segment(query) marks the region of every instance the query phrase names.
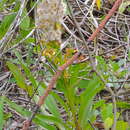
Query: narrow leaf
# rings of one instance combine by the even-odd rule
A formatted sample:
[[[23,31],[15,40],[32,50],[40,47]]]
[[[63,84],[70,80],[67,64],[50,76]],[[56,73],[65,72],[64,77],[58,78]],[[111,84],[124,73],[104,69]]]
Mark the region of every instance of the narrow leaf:
[[[47,129],[51,128],[55,130],[55,126],[54,128],[53,126],[57,125],[61,127],[60,128],[64,130],[65,129],[69,130],[68,126],[64,123],[58,118],[54,117],[56,116],[52,116],[37,114],[33,120],[33,122],[40,126],[42,126],[42,128]],[[31,112],[27,110],[21,106],[20,106],[15,103],[11,101],[7,98],[5,96],[5,101],[9,106],[11,108],[17,112],[22,116],[25,117],[29,117],[31,116]],[[50,126],[50,128],[48,124],[53,124],[52,125],[52,128],[51,125]],[[53,125],[54,123],[55,125]]]
[[[7,62],[7,64],[9,68],[13,74],[13,76],[14,76],[18,86],[23,89],[27,91],[29,94],[31,96],[33,92],[32,87],[33,86],[28,86],[25,81],[25,77],[24,76],[21,72],[17,66],[10,62]]]
[[[4,118],[3,109],[4,98],[2,96],[0,99],[0,130],[2,130],[4,122]]]
[[[94,79],[89,81],[88,85],[87,83],[86,85],[86,89],[81,95],[81,99],[80,101],[81,105],[80,103],[79,116],[79,120],[81,125],[84,126],[85,126],[85,122],[86,124],[88,119],[89,114],[91,111],[91,107],[93,103],[92,104],[94,96],[102,89],[102,87],[96,77],[94,77]]]
[[[7,31],[9,27],[13,21],[16,15],[14,14],[10,14],[12,15],[5,16],[4,20],[3,18],[1,25],[0,23],[0,39],[4,36]]]

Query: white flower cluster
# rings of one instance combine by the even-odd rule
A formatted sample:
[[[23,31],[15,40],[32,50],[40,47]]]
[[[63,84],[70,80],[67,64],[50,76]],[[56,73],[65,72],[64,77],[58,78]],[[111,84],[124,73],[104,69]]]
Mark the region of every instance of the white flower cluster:
[[[47,42],[52,41],[57,41],[61,42],[61,32],[62,34],[61,30],[60,25],[61,27],[61,22],[63,21],[63,17],[65,13],[65,7],[62,1],[63,0],[43,0],[43,1],[38,3],[37,7],[36,18],[36,26],[39,31],[41,35],[40,34],[41,38],[41,41]]]

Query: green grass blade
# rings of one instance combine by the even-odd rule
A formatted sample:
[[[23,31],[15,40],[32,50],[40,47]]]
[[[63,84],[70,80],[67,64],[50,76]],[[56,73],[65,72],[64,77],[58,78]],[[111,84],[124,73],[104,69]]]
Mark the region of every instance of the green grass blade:
[[[90,81],[86,87],[86,89],[81,95],[81,99],[80,104],[81,102],[79,110],[79,121],[81,125],[81,126],[85,126],[85,125],[87,122],[89,116],[90,110],[91,112],[91,107],[93,103],[93,99],[96,94],[102,89],[102,87],[99,83],[97,79],[94,79]]]
[[[56,101],[52,95],[50,94],[47,98],[45,102],[45,106],[49,111],[49,113],[50,111],[52,115],[60,119],[61,119],[60,113],[58,109]],[[38,90],[39,94],[42,95],[45,89],[43,87],[39,87]]]
[[[4,102],[4,98],[2,96],[0,99],[0,130],[2,130],[4,122],[4,116],[3,112]]]
[[[42,128],[46,128],[46,129],[50,128],[54,128],[52,130],[56,127],[51,126],[53,127],[50,126],[49,128],[49,124],[53,124],[51,125],[55,124],[54,126],[56,125],[61,128],[69,130],[68,129],[68,128],[66,124],[64,123],[58,118],[54,116],[50,116],[46,115],[37,114],[35,118],[34,117],[33,122],[40,126],[42,126]],[[24,117],[28,117],[31,116],[31,112],[20,106],[15,103],[10,101],[9,99],[5,97],[5,101],[9,106],[11,108],[17,112],[22,116]]]
[[[12,63],[8,61],[7,64],[9,68],[13,74],[14,77],[16,81],[18,86],[23,89],[27,91],[29,94],[30,95],[32,95],[33,91],[32,86],[28,86],[25,81],[25,77],[24,76],[17,66]]]
[[[30,70],[24,62],[21,55],[20,55],[18,51],[15,51],[15,55],[17,56],[21,66],[23,68],[26,75],[29,79],[32,84],[33,87],[36,88],[37,88],[37,84],[35,79],[33,75]]]

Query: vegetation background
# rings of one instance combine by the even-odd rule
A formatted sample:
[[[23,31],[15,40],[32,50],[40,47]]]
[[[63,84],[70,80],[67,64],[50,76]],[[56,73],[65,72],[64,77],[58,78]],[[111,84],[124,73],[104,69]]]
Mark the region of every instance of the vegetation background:
[[[19,129],[26,130],[25,122],[29,121],[29,129],[34,130],[110,130],[130,130],[130,84],[129,86],[130,78],[130,17],[130,0],[117,0],[119,7],[102,29],[94,39],[90,40],[92,35],[99,26],[99,25],[111,9],[116,1],[116,0],[67,0],[63,1],[59,0],[0,0],[0,130],[15,130]]]

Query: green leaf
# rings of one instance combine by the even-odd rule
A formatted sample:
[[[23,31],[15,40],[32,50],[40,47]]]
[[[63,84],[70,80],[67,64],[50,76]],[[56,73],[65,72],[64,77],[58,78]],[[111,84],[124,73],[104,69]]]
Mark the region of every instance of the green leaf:
[[[9,107],[13,109],[17,112],[24,117],[29,117],[31,114],[31,112],[30,112],[24,108],[9,100],[8,98],[4,97],[5,98],[5,102],[9,105]]]
[[[7,98],[5,98],[6,103],[8,104],[10,108],[11,108],[17,112],[22,116],[24,117],[28,117],[31,116],[31,112],[30,112],[24,108],[20,106],[13,102],[12,102]],[[47,129],[52,127],[48,127],[48,125],[46,123],[42,122],[42,125],[40,123],[36,118],[34,122],[39,125],[42,126],[43,126],[43,128],[47,128]]]
[[[96,102],[95,101],[94,108],[95,109],[97,109],[99,107],[104,106],[102,105],[106,102],[104,100],[100,100]]]
[[[107,72],[108,70],[108,66],[104,58],[100,56],[96,56],[96,58],[98,62],[97,69],[101,71],[102,72]]]
[[[15,6],[12,10],[15,12],[18,12],[21,5],[21,2],[17,0],[13,0],[14,3],[15,1]],[[8,0],[8,2],[9,2],[9,1]]]
[[[21,29],[26,30],[29,28],[30,24],[30,19],[28,15],[27,16],[27,12],[28,11],[24,10],[22,15],[22,19],[23,18],[21,23],[20,26]],[[26,17],[25,18],[25,16],[26,16]]]
[[[96,94],[103,88],[100,84],[100,83],[95,75],[94,79],[90,80],[88,84],[86,84],[86,89],[81,95],[80,105],[79,112],[79,121],[82,127],[85,127],[85,125],[87,122],[89,114],[91,111],[91,107],[93,103],[93,99]]]
[[[110,128],[111,128],[111,127],[113,123],[113,119],[109,117],[107,118],[106,118],[104,122],[105,128],[107,130]]]
[[[85,80],[81,80],[77,78],[80,77],[84,77],[82,78],[86,77],[87,71],[86,64],[78,64],[74,66],[70,66],[68,70],[68,74],[69,73],[71,77],[70,78],[70,83],[71,85],[75,85],[78,86],[76,85],[85,86],[83,85],[79,85],[82,84],[81,82],[84,82],[82,83],[87,82]],[[78,83],[79,82],[81,83]]]
[[[36,118],[35,117],[33,121],[36,122],[36,120],[39,121],[51,123],[53,123],[57,126],[59,126],[57,127],[61,129],[61,130],[65,129],[63,128],[69,129],[67,125],[60,120],[60,119],[53,116],[49,116],[38,114],[37,113]]]
[[[69,113],[69,109],[65,101],[56,93],[55,93],[52,91],[51,93],[56,100],[57,101],[58,101],[65,110],[68,114]]]
[[[130,109],[130,103],[124,102],[118,101],[120,102],[116,102],[116,103],[119,108]]]
[[[110,104],[106,104],[108,105],[104,104],[101,109],[101,115],[104,122],[108,117],[111,117],[112,119],[113,115],[113,107],[111,103]]]
[[[125,122],[121,120],[119,121],[117,121],[116,130],[127,130],[129,126],[128,127],[128,122]]]
[[[65,80],[62,74],[59,80],[58,78],[58,80],[56,86],[57,90],[60,92],[67,93]]]
[[[8,0],[0,0],[0,11],[4,9],[5,8],[4,5],[7,1]]]
[[[56,117],[60,119],[61,120],[60,114],[58,109],[57,104],[53,96],[50,94],[45,101],[45,105],[46,109],[48,109],[51,114]],[[38,88],[39,94],[40,95],[42,95],[45,89],[41,87]]]
[[[54,101],[54,97],[51,95],[49,95],[46,100],[45,103],[46,104],[48,109],[54,116],[59,118],[60,119],[61,119],[59,111],[55,100]]]
[[[55,127],[54,127],[56,125],[60,127],[60,128],[64,130],[64,129],[67,130],[65,129],[69,130],[68,126],[60,120],[60,119],[53,116],[52,116],[37,114],[33,120],[33,122],[40,126],[42,126],[42,128],[50,130],[52,129],[52,130],[54,129],[55,130]],[[22,116],[25,117],[29,117],[31,116],[31,112],[22,107],[11,101],[7,98],[5,96],[5,101],[9,106],[11,108],[17,112]],[[50,124],[51,124],[51,125],[47,125]],[[52,127],[50,126],[52,125]],[[54,123],[54,126],[53,125]]]
[[[13,76],[14,76],[18,86],[23,89],[27,91],[29,94],[31,96],[33,92],[32,86],[29,86],[26,84],[24,75],[23,75],[17,66],[12,63],[8,61],[7,64],[9,68],[13,74]]]
[[[7,120],[13,116],[11,113],[11,112],[7,113],[4,113],[4,120]]]
[[[3,112],[4,102],[4,98],[2,97],[0,97],[0,130],[2,130],[4,122],[4,116]]]
[[[13,21],[16,15],[17,14],[10,14],[12,15],[5,16],[4,19],[3,19],[1,24],[0,25],[0,39],[2,39],[2,38],[5,34]]]
[[[122,2],[122,3],[119,8],[119,13],[123,13],[125,11],[126,7],[130,5],[130,1],[125,1],[127,2]]]
[[[85,88],[86,86],[87,83],[88,85],[89,81],[90,80],[80,80],[78,84],[76,86],[79,88]]]
[[[115,72],[119,70],[120,68],[120,67],[119,63],[113,62],[115,61],[110,61],[113,72]]]
[[[41,119],[43,118],[37,118],[33,119],[34,122],[43,128],[46,128],[46,130],[57,130],[57,128],[56,127],[49,124],[50,123],[46,123]]]
[[[130,61],[130,49],[128,49],[128,58]]]
[[[24,71],[26,75],[26,78],[27,76],[32,84],[33,88],[37,89],[35,88],[37,88],[37,83],[33,75],[30,70],[27,66],[27,64],[25,64],[22,58],[22,57],[18,51],[15,51],[15,55],[16,55],[19,61],[19,62],[24,70]]]

